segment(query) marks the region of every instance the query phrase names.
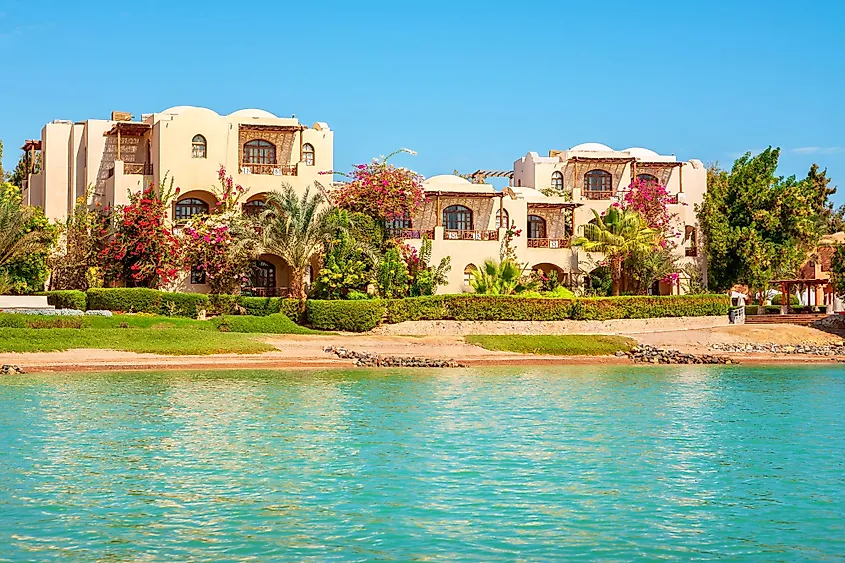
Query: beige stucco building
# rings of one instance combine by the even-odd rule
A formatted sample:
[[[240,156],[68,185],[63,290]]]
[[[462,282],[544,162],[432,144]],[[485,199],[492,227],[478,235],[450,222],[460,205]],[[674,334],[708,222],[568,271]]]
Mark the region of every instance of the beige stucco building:
[[[143,116],[136,122],[127,114],[115,111],[110,120],[94,119],[78,122],[56,120],[44,126],[40,139],[29,141],[22,148],[33,158],[35,152],[41,151],[42,171],[29,176],[24,185],[24,198],[27,203],[42,207],[49,219],[63,220],[74,206],[75,200],[93,187],[93,204],[118,205],[128,203],[128,193],[139,191],[150,183],[160,184],[165,176],[182,190],[171,210],[171,217],[176,224],[197,213],[213,210],[216,200],[213,190],[218,180],[218,169],[222,164],[235,181],[249,189],[242,200],[249,209],[261,206],[265,193],[280,189],[283,183],[289,183],[300,193],[320,179],[317,173],[333,169],[333,131],[322,121],[308,127],[294,117],[278,117],[264,110],[244,109],[225,116],[201,107],[179,106]],[[276,257],[267,254],[259,263],[257,282],[266,285],[257,292],[274,294],[289,285],[289,269]],[[179,289],[191,291],[207,290],[200,278],[187,276]]]
[[[572,236],[580,234],[580,227],[594,218],[592,210],[602,213],[615,201],[619,201],[627,188],[636,178],[660,181],[673,197],[669,212],[677,214],[679,234],[675,251],[681,264],[699,260],[697,221],[694,206],[701,202],[706,188],[706,170],[699,160],[680,162],[672,155],[666,156],[647,149],[633,148],[618,151],[596,143],[586,143],[561,151],[551,151],[545,158],[532,151],[515,162],[512,171],[478,171],[472,175],[473,181],[450,175],[432,177],[425,181],[427,200],[423,210],[404,224],[397,224],[396,232],[414,244],[425,234],[433,240],[432,251],[434,261],[450,255],[452,268],[444,293],[467,291],[470,272],[481,265],[486,258],[499,258],[508,224],[523,232],[510,243],[520,261],[529,269],[555,270],[562,281],[576,291],[583,290],[591,272],[603,259],[602,255],[571,247]],[[660,283],[651,289],[660,294],[684,293],[687,282],[682,274],[678,285]],[[510,185],[502,191],[483,182],[489,177],[506,177]]]
[[[40,173],[30,175],[23,186],[26,202],[42,207],[50,219],[62,220],[88,188],[93,188],[93,205],[120,205],[128,202],[128,194],[169,177],[182,189],[170,212],[175,225],[193,215],[214,209],[218,167],[222,165],[248,192],[242,200],[247,211],[260,211],[265,193],[278,189],[286,182],[300,192],[328,177],[318,174],[333,169],[333,131],[321,121],[308,128],[293,117],[281,118],[259,109],[245,109],[224,116],[205,108],[178,106],[134,120],[129,115],[114,111],[110,120],[55,121],[43,127],[40,139],[29,141],[23,147],[31,157],[40,150],[44,167]],[[619,151],[591,142],[542,156],[532,151],[514,162],[513,170],[474,172],[471,181],[452,175],[435,176],[425,181],[426,202],[417,215],[391,225],[395,236],[419,247],[424,235],[431,239],[434,262],[449,255],[452,267],[444,293],[468,291],[470,272],[489,258],[499,258],[508,225],[522,231],[511,243],[519,261],[529,269],[555,270],[563,283],[579,291],[603,257],[570,246],[572,238],[593,216],[591,210],[604,211],[638,177],[657,180],[674,196],[671,211],[677,214],[681,234],[676,242],[680,261],[699,260],[694,205],[701,202],[706,188],[706,171],[699,160],[685,162],[638,147]],[[283,295],[290,284],[290,269],[277,257],[265,254],[256,264],[250,290],[256,294]],[[208,291],[201,275],[187,273],[177,289],[188,291]],[[684,292],[684,282],[677,286],[658,285],[651,289],[662,294]],[[500,190],[485,182],[490,177],[507,178],[509,186]]]

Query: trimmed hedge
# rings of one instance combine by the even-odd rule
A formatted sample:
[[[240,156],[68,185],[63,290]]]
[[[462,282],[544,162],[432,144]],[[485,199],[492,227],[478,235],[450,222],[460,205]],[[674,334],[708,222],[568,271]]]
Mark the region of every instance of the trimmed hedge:
[[[183,293],[161,292],[161,296],[160,313],[164,315],[182,317],[197,318],[200,310],[208,311],[210,306],[209,296],[205,294],[191,293]]]
[[[394,324],[406,321],[431,320],[436,320],[448,318],[449,310],[446,304],[447,296],[426,296],[417,298],[395,299],[385,301],[385,316],[383,322],[387,324]]]
[[[218,330],[225,332],[280,334],[306,334],[314,332],[306,328],[299,326],[283,314],[276,313],[265,316],[241,315],[227,315],[221,316],[215,319],[215,324]]]
[[[363,332],[373,329],[381,322],[386,309],[384,300],[340,300],[336,301],[318,300],[308,300],[306,306],[307,319],[313,328],[324,330],[334,330],[352,332]]]
[[[524,298],[513,296],[466,295],[449,296],[446,303],[449,313],[447,318],[470,321],[482,320],[525,321],[546,321],[567,320],[572,318],[573,301],[568,299]]]
[[[87,296],[85,292],[77,290],[56,290],[44,292],[47,297],[48,304],[60,309],[75,309],[84,311],[87,310]]]
[[[727,315],[731,305],[728,297],[723,295],[689,295],[685,296],[634,296],[578,299],[573,302],[573,319],[580,320],[641,319],[643,318],[697,316],[710,316]]]
[[[88,308],[92,309],[140,313],[160,314],[162,292],[153,289],[141,288],[97,288],[87,290],[87,298]]]

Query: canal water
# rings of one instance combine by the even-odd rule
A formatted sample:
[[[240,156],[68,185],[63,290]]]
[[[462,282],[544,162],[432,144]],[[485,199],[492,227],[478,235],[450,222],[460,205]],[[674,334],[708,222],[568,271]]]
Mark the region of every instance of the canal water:
[[[32,375],[0,378],[0,561],[374,561],[746,560],[755,561],[832,560],[845,557],[845,368],[745,368],[737,366],[580,367],[490,370],[277,372],[267,371]]]

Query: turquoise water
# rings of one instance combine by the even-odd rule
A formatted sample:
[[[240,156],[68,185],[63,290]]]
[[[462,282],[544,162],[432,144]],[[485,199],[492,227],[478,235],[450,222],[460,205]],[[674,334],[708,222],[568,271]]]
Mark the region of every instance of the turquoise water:
[[[564,368],[403,372],[249,372],[22,376],[0,379],[0,561],[401,561],[702,560],[715,559],[771,561],[832,560],[845,557],[845,369],[754,368],[689,366],[673,368]]]

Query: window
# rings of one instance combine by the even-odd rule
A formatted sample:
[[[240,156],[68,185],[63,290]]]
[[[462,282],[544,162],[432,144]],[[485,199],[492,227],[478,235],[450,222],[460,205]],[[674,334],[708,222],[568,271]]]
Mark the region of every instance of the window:
[[[302,148],[303,156],[302,154],[302,159],[306,165],[311,166],[315,165],[315,150],[313,146],[309,143],[305,143]]]
[[[509,215],[507,211],[503,209],[501,210],[497,210],[496,215],[496,229],[505,228],[510,228]]]
[[[203,270],[201,270],[196,266],[191,268],[191,278],[190,283],[196,285],[206,284],[206,272]]]
[[[464,268],[463,279],[463,283],[468,286],[473,276],[473,272],[477,271],[477,267],[473,264],[469,264]]]
[[[405,229],[410,229],[412,226],[412,221],[410,216],[406,215],[406,216],[389,221],[385,221],[385,227],[388,232],[400,230]]]
[[[552,174],[551,181],[551,187],[559,192],[563,192],[563,184],[564,182],[563,175],[560,171],[556,171]]]
[[[258,288],[276,288],[276,270],[274,265],[264,260],[252,261],[252,266],[249,278],[251,287]]]
[[[267,208],[267,203],[262,199],[257,199],[246,202],[242,208],[244,214],[250,216],[254,217],[259,215]]]
[[[473,230],[472,211],[464,206],[458,205],[453,205],[443,209],[443,222],[446,230],[459,230],[466,231]]]
[[[529,215],[527,219],[528,223],[528,239],[546,239],[546,222],[544,218],[534,215]]]
[[[194,198],[187,198],[177,202],[175,205],[175,210],[174,217],[177,222],[182,222],[186,221],[195,215],[206,214],[209,212],[209,205],[200,199]]]
[[[586,193],[595,192],[612,192],[612,175],[608,172],[603,170],[595,169],[586,173],[584,184]]]
[[[658,183],[658,178],[651,174],[644,173],[642,174],[638,174],[636,178],[638,180],[647,183]]]
[[[243,164],[276,164],[276,147],[271,143],[262,139],[255,139],[244,144],[243,159]]]
[[[193,137],[192,142],[192,157],[195,158],[203,159],[207,158],[207,143],[205,137],[202,135],[198,134]]]

